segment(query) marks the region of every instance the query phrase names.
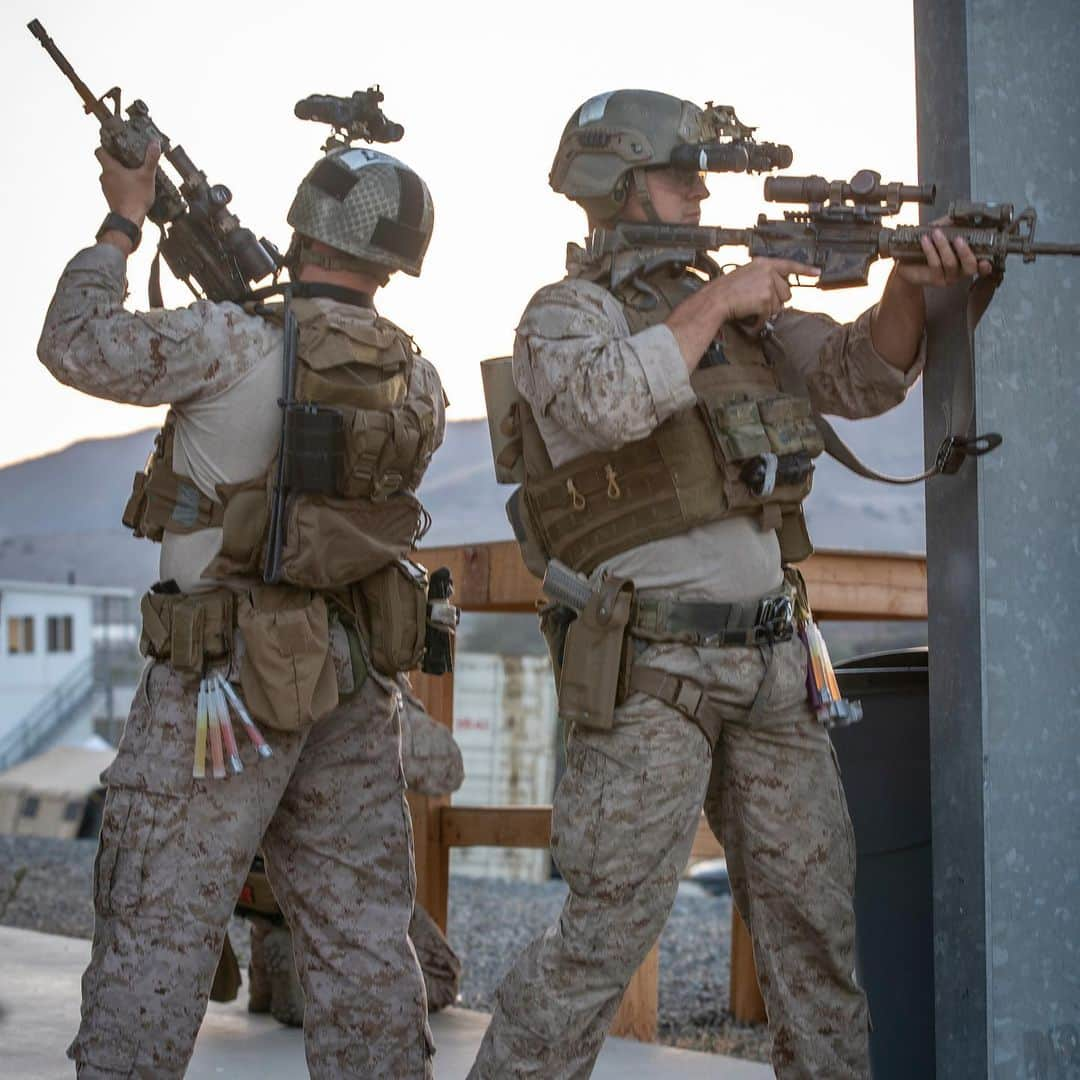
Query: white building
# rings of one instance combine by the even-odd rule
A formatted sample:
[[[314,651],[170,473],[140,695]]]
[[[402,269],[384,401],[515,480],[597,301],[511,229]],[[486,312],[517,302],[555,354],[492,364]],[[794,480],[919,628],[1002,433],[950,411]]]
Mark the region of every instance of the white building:
[[[117,628],[95,627],[94,599],[132,599],[131,590],[10,580],[0,580],[0,767],[13,764],[37,747],[44,736],[90,698],[94,689],[94,640],[104,632],[115,640]],[[124,636],[133,633],[133,628],[124,628]]]

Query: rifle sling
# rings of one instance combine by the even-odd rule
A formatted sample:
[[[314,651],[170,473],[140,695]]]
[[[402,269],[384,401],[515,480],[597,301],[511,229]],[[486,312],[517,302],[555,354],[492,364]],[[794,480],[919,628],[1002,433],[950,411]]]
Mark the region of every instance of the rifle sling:
[[[163,309],[163,297],[161,289],[161,250],[159,244],[151,265],[148,282],[148,296],[149,304],[152,309]]]
[[[823,438],[826,452],[847,468],[866,479],[896,485],[907,485],[922,482],[936,475],[956,473],[966,456],[980,456],[996,448],[1003,440],[998,433],[973,436],[974,412],[974,332],[1002,278],[996,274],[978,279],[970,288],[966,307],[967,355],[964,363],[957,366],[953,379],[950,418],[952,430],[941,443],[933,465],[918,475],[899,477],[879,472],[864,463],[844,441],[825,417],[813,408],[813,419]],[[774,365],[784,390],[808,398],[810,393],[805,379],[792,362],[773,334],[765,334],[762,339],[767,356]]]

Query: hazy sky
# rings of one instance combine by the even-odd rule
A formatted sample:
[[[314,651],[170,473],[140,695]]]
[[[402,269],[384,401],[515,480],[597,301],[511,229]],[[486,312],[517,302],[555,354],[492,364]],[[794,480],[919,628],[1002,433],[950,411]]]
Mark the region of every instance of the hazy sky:
[[[0,37],[0,93],[3,145],[0,193],[6,242],[0,273],[6,318],[3,392],[0,396],[0,466],[86,438],[125,432],[156,422],[162,412],[94,400],[57,384],[36,360],[35,346],[46,307],[64,262],[91,240],[106,210],[97,182],[97,126],[24,24],[37,16],[91,89],[100,94],[114,85],[146,101],[156,122],[215,181],[229,184],[241,222],[286,247],[285,215],[298,181],[317,159],[325,128],[293,119],[293,103],[312,92],[346,94],[378,82],[386,93],[385,112],[406,127],[405,139],[389,148],[426,178],[435,199],[437,225],[420,280],[398,275],[380,295],[379,309],[406,328],[440,369],[456,419],[484,413],[478,362],[509,351],[517,318],[535,288],[561,276],[565,242],[584,235],[584,219],[575,206],[547,188],[547,174],[560,132],[574,107],[596,93],[626,85],[662,90],[695,100],[732,104],[762,139],[792,144],[795,172],[848,178],[857,168],[874,167],[888,180],[917,180],[911,0],[866,0],[819,6],[791,0],[759,0],[755,4],[567,3],[364,4],[331,0],[309,7],[284,2],[158,4],[7,0]],[[760,177],[712,176],[704,224],[749,225],[763,208]],[[797,289],[796,304],[849,318],[879,295],[886,268],[879,265],[868,289],[827,294]],[[131,303],[146,306],[146,278],[158,230],[148,224],[144,244],[129,266]],[[186,303],[191,296],[164,272],[166,303]]]

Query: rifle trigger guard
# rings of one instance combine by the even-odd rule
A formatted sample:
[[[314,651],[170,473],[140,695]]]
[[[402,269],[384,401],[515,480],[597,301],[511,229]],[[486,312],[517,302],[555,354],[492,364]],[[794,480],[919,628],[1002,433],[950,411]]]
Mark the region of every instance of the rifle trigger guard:
[[[935,464],[936,471],[941,474],[949,475],[957,473],[966,457],[981,457],[997,448],[1003,442],[1003,438],[999,433],[991,432],[972,437],[950,436],[943,441],[939,449]]]

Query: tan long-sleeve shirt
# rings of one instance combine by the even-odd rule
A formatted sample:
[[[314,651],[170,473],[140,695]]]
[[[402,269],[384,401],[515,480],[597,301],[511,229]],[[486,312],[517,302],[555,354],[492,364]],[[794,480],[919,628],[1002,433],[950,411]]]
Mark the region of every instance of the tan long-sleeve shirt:
[[[517,329],[513,365],[516,386],[531,406],[550,458],[556,467],[595,450],[612,449],[647,436],[669,416],[696,403],[683,356],[671,330],[662,323],[632,334],[617,298],[604,288],[583,278],[568,278],[540,290],[529,303]],[[751,600],[778,588],[782,579],[779,547],[775,532],[761,530],[756,518],[738,516],[691,529],[680,535],[651,542],[617,555],[599,568],[634,580],[640,590],[674,592],[687,599],[722,602]],[[813,404],[821,412],[852,418],[875,416],[900,403],[923,368],[923,354],[906,374],[891,365],[875,350],[870,333],[872,308],[845,325],[825,315],[786,309],[776,321],[775,336],[806,379]]]
[[[232,303],[198,302],[182,309],[129,312],[123,307],[126,259],[114,246],[99,244],[78,253],[65,268],[48,311],[38,348],[39,359],[59,381],[97,397],[138,405],[171,404],[176,417],[174,470],[190,479],[205,496],[216,499],[216,485],[247,481],[266,472],[277,450],[282,416],[277,401],[282,389],[282,330]],[[186,535],[167,533],[161,546],[160,579],[175,580],[184,592],[213,585],[201,572],[220,549],[221,529],[210,529]],[[427,394],[438,405],[433,449],[441,443],[445,428],[442,391],[436,371],[429,362],[419,357],[413,367],[410,393]],[[352,318],[377,318],[373,310],[348,308]],[[320,307],[348,307],[331,300],[317,300]],[[121,507],[127,492],[117,492]]]

